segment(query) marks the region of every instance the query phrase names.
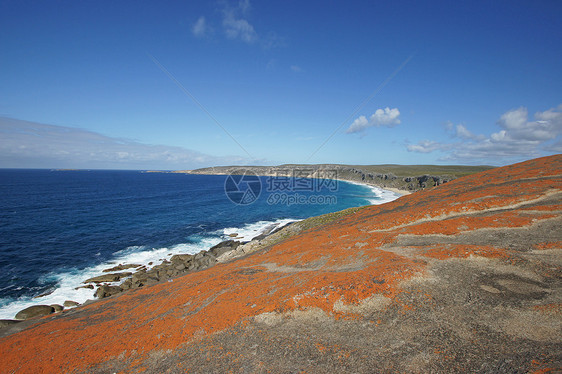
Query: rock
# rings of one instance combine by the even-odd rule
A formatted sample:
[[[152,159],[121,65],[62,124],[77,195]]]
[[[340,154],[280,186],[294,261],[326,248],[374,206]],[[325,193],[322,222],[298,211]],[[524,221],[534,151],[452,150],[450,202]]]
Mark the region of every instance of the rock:
[[[189,254],[179,254],[171,257],[170,261],[173,263],[177,264],[180,263],[184,263],[188,262],[192,260],[194,256]]]
[[[122,278],[127,277],[132,275],[134,273],[128,272],[123,272],[119,273],[116,273],[106,274],[87,279],[82,283],[97,283],[110,282],[114,282],[118,281]]]
[[[81,304],[78,304],[80,303],[73,301],[69,300],[65,300],[67,301],[64,301],[63,306],[66,307],[75,307]]]
[[[15,317],[16,320],[25,320],[37,317],[48,315],[55,311],[53,307],[48,305],[36,305],[24,309],[17,313]]]
[[[128,269],[133,268],[137,268],[141,266],[143,266],[139,264],[121,264],[114,267],[107,269],[103,270],[104,273],[109,272],[119,271]]]
[[[147,280],[155,280],[156,282],[159,281],[158,270],[154,269],[152,269],[146,272]]]
[[[5,327],[10,326],[17,323],[21,322],[22,321],[14,320],[3,319],[1,320],[0,321],[0,329]]]
[[[162,263],[162,264],[154,266],[151,270],[155,271],[164,270],[168,268],[168,264],[164,263]]]
[[[53,307],[55,313],[58,313],[63,311],[64,309],[64,307],[58,304],[52,304],[49,306]]]
[[[142,270],[134,273],[131,279],[134,284],[142,283],[146,282],[146,281],[148,277],[147,272],[146,270]]]
[[[180,271],[175,269],[169,269],[171,270],[167,270],[166,273],[169,278],[175,277],[179,275],[180,273]]]
[[[126,290],[132,288],[132,283],[133,285],[132,279],[128,279],[124,281],[120,286],[123,290]]]
[[[237,237],[238,235],[238,233],[233,233],[228,235],[230,236],[228,237]]]
[[[94,289],[94,286],[92,285],[86,285],[84,286],[76,287],[75,290],[82,289],[80,288],[89,289]]]
[[[111,296],[118,293],[122,292],[123,290],[122,288],[118,286],[103,285],[99,287],[98,288],[95,293],[94,296],[100,299]]]
[[[213,255],[209,253],[205,253],[199,258],[193,261],[194,269],[197,270],[204,269],[213,266],[217,261],[214,255]]]
[[[229,251],[235,250],[240,244],[240,241],[229,240],[228,241],[224,241],[210,248],[208,252],[217,257]]]

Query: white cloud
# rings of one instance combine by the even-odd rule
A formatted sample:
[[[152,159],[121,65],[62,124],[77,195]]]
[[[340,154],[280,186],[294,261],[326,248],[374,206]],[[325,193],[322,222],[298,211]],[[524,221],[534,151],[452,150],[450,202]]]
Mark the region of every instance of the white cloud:
[[[487,136],[473,134],[463,125],[455,125],[449,124],[447,128],[455,130],[454,136],[461,141],[448,143],[443,143],[427,140],[422,141],[415,145],[408,145],[407,150],[412,152],[427,153],[439,150],[448,152],[441,160],[475,163],[477,162],[498,163],[510,162],[519,159],[526,159],[540,156],[546,152],[559,152],[561,140],[554,144],[550,143],[562,134],[562,104],[557,107],[535,113],[533,121],[529,121],[527,109],[523,107],[511,110],[503,114],[497,122],[500,130]]]
[[[219,22],[222,26],[225,37],[230,40],[241,41],[248,44],[258,45],[267,50],[268,49],[286,47],[287,43],[286,39],[273,31],[269,31],[259,35],[250,21],[249,16],[252,10],[252,6],[249,0],[241,0],[236,3],[225,0],[219,1],[219,10],[222,16]],[[211,26],[216,22],[211,16],[209,20],[202,15],[193,25],[191,31],[195,37],[201,38],[215,33],[215,29]]]
[[[203,37],[209,34],[211,30],[209,26],[207,25],[206,18],[202,15],[195,23],[192,28],[192,33],[197,37]]]
[[[505,132],[502,137],[508,136],[511,139],[517,140],[540,141],[544,141],[554,139],[562,130],[562,105],[557,108],[552,108],[544,112],[537,112],[535,115],[536,121],[528,122],[528,110],[522,107],[508,112],[501,116],[498,125],[503,128]]]
[[[249,44],[255,42],[258,38],[258,36],[252,25],[243,17],[248,13],[251,7],[249,0],[239,1],[238,6],[233,8],[226,6],[223,10],[223,25],[226,36],[230,39],[236,40],[240,40]]]
[[[128,140],[108,137],[91,131],[75,128],[42,124],[0,117],[0,167],[21,168],[80,168],[91,169],[95,168],[112,169],[186,169],[217,165],[245,163],[245,159],[238,157],[216,157],[180,147],[144,144]]]
[[[377,109],[368,119],[364,116],[361,116],[356,119],[347,130],[346,133],[357,133],[365,131],[368,127],[378,127],[382,126],[389,127],[393,127],[401,123],[399,117],[401,112],[396,108],[391,109],[387,107],[383,109]]]
[[[300,66],[294,65],[293,64],[290,68],[293,72],[298,73],[303,72],[303,70]]]
[[[448,147],[444,146],[446,145],[433,141],[428,140],[424,140],[417,143],[419,144],[413,145],[408,145],[407,148],[408,151],[422,153],[428,153],[432,152],[436,150],[442,150]]]
[[[238,7],[241,11],[243,14],[247,14],[251,8],[251,5],[249,0],[240,0],[238,6]]]

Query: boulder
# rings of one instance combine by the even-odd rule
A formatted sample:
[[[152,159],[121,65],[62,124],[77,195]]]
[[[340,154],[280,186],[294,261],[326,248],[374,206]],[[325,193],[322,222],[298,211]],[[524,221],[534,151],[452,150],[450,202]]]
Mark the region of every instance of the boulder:
[[[104,273],[108,272],[112,272],[124,270],[132,268],[137,268],[141,266],[143,266],[139,264],[120,264],[116,266],[108,269],[103,270]]]
[[[86,285],[84,286],[76,287],[75,290],[82,289],[80,288],[89,289],[94,289],[94,286],[92,285]]]
[[[234,250],[240,245],[240,241],[229,240],[228,241],[224,241],[210,248],[208,252],[217,257],[227,252]]]
[[[74,301],[69,300],[65,300],[67,301],[64,301],[63,306],[66,307],[74,307],[79,305],[79,303]]]
[[[123,290],[126,290],[132,288],[132,283],[133,285],[132,279],[128,279],[124,281],[120,286]]]
[[[15,317],[16,320],[25,320],[29,319],[43,316],[48,315],[54,312],[56,310],[52,306],[48,305],[36,305],[24,309],[17,313]]]
[[[112,282],[116,282],[125,277],[131,276],[134,273],[128,272],[123,272],[119,273],[116,273],[106,274],[87,279],[82,283],[95,283]]]
[[[58,304],[52,304],[49,306],[53,307],[55,313],[58,313],[63,311],[64,309],[64,307]]]
[[[103,285],[99,287],[98,288],[95,293],[94,296],[100,299],[114,295],[123,291],[121,287],[117,286]]]
[[[211,253],[206,253],[199,258],[193,261],[194,269],[196,270],[205,269],[214,265],[217,261],[214,255],[210,254]]]
[[[175,266],[175,269],[179,271],[181,271],[185,269],[185,267],[186,269],[185,264],[181,263],[179,265]]]
[[[153,269],[150,270],[146,272],[147,277],[147,281],[154,281],[158,282],[159,280],[159,274],[158,270],[153,268]]]
[[[146,270],[143,270],[136,272],[133,274],[131,279],[133,284],[144,283],[145,283],[148,277],[147,272]]]
[[[194,256],[189,254],[179,254],[171,257],[170,261],[174,264],[184,263],[188,262],[192,260]]]

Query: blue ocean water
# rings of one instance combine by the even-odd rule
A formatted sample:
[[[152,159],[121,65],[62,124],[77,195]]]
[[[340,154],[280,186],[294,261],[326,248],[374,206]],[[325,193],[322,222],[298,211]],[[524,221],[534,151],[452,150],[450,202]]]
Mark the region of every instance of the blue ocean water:
[[[361,185],[339,182],[303,189],[295,180],[260,177],[259,199],[255,193],[233,203],[225,191],[226,176],[214,176],[132,171],[65,171],[0,169],[0,305],[0,318],[12,318],[17,311],[34,304],[63,303],[65,299],[81,302],[93,297],[93,290],[75,289],[89,276],[99,275],[102,270],[116,263],[159,263],[173,253],[196,253],[229,238],[229,234],[236,233],[245,240],[251,239],[272,224],[280,224],[351,207],[392,200],[396,195]],[[247,184],[239,184],[238,188],[247,190]]]

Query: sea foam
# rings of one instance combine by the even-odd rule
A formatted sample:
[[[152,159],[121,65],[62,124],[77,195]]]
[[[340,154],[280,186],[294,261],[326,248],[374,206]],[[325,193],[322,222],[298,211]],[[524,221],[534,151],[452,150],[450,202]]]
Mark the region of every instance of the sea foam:
[[[52,293],[38,297],[4,298],[0,299],[0,319],[11,319],[21,310],[34,305],[48,305],[57,304],[62,305],[67,299],[81,304],[94,297],[95,290],[77,287],[84,286],[83,281],[89,278],[103,274],[103,270],[110,268],[119,264],[136,264],[143,265],[149,268],[171,258],[175,254],[195,254],[203,250],[207,250],[213,246],[225,240],[233,240],[248,241],[272,229],[281,227],[298,220],[294,219],[281,219],[273,221],[261,221],[244,225],[240,227],[231,227],[218,230],[208,235],[194,235],[189,238],[191,242],[177,244],[169,247],[151,248],[144,246],[131,246],[115,252],[112,259],[101,264],[83,269],[73,269],[59,273],[52,273],[42,278],[45,283],[54,281],[56,285]],[[230,237],[234,233],[239,234],[235,237]],[[113,283],[117,286],[120,282]],[[135,271],[131,269],[125,271]]]

